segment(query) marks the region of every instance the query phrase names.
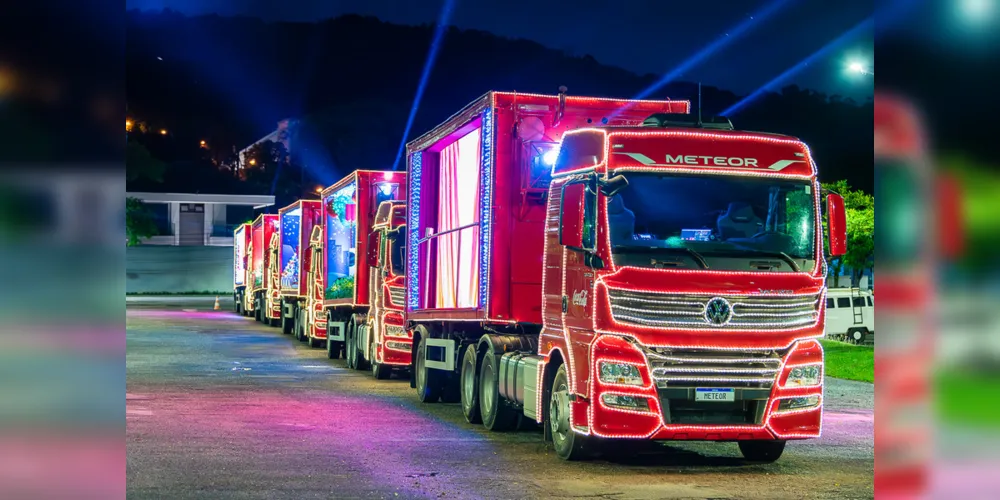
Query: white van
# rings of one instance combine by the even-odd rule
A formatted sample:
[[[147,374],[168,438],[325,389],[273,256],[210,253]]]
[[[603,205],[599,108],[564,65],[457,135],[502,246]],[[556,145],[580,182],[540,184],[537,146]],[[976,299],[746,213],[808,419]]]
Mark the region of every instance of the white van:
[[[826,303],[825,336],[829,338],[848,341],[859,344],[874,340],[874,301],[873,294],[869,291],[856,288],[829,288],[827,294]]]

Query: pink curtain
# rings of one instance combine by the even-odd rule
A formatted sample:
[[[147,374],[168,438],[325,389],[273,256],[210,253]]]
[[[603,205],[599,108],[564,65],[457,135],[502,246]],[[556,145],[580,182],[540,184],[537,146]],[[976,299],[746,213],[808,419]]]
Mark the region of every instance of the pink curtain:
[[[440,167],[437,233],[476,223],[478,219],[480,199],[479,192],[480,158],[480,130],[476,129],[440,151]],[[479,232],[478,225],[437,237],[436,308],[469,308],[478,306],[479,268]]]

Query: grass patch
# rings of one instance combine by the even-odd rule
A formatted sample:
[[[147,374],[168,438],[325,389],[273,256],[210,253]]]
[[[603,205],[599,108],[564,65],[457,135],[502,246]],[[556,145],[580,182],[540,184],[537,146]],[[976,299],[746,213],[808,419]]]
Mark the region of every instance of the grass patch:
[[[1000,428],[1000,401],[994,396],[1000,393],[1000,374],[967,370],[950,370],[937,372],[934,377],[935,409],[938,418],[943,422],[968,426],[995,429]]]
[[[230,295],[234,292],[230,291],[197,291],[175,292],[140,292],[126,293],[126,296],[202,296],[221,296]]]
[[[841,342],[821,339],[820,341],[824,349],[825,367],[826,375],[837,378],[874,383],[874,348],[870,346],[859,346]]]

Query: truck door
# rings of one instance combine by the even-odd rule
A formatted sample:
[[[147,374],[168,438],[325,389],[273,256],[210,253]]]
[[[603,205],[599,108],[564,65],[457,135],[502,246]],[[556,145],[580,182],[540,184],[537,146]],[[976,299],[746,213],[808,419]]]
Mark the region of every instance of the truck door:
[[[596,251],[598,194],[596,192],[596,184],[587,181],[588,186],[584,192],[583,235],[583,249],[565,248],[562,273],[565,278],[564,300],[568,301],[565,308],[563,323],[569,342],[568,349],[572,350],[573,363],[570,367],[572,376],[570,387],[576,393],[586,395],[588,391],[590,344],[594,337],[592,312],[593,310],[595,271],[588,263],[589,252]]]

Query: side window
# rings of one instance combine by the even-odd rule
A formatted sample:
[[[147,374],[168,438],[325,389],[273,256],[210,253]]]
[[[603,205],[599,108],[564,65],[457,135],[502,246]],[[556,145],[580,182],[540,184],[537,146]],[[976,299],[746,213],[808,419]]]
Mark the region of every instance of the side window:
[[[853,303],[854,307],[864,307],[865,305],[865,301],[863,297],[857,297],[853,298]]]
[[[826,301],[826,306],[828,309],[831,308],[835,308],[835,302],[833,298],[827,298]]]
[[[873,307],[873,300],[871,296],[867,297],[867,302],[868,306]]]
[[[850,307],[850,299],[846,297],[841,297],[837,298],[837,307],[840,308],[846,308]]]
[[[597,195],[588,188],[585,192],[583,234],[583,243],[585,248],[596,248],[596,209]]]

